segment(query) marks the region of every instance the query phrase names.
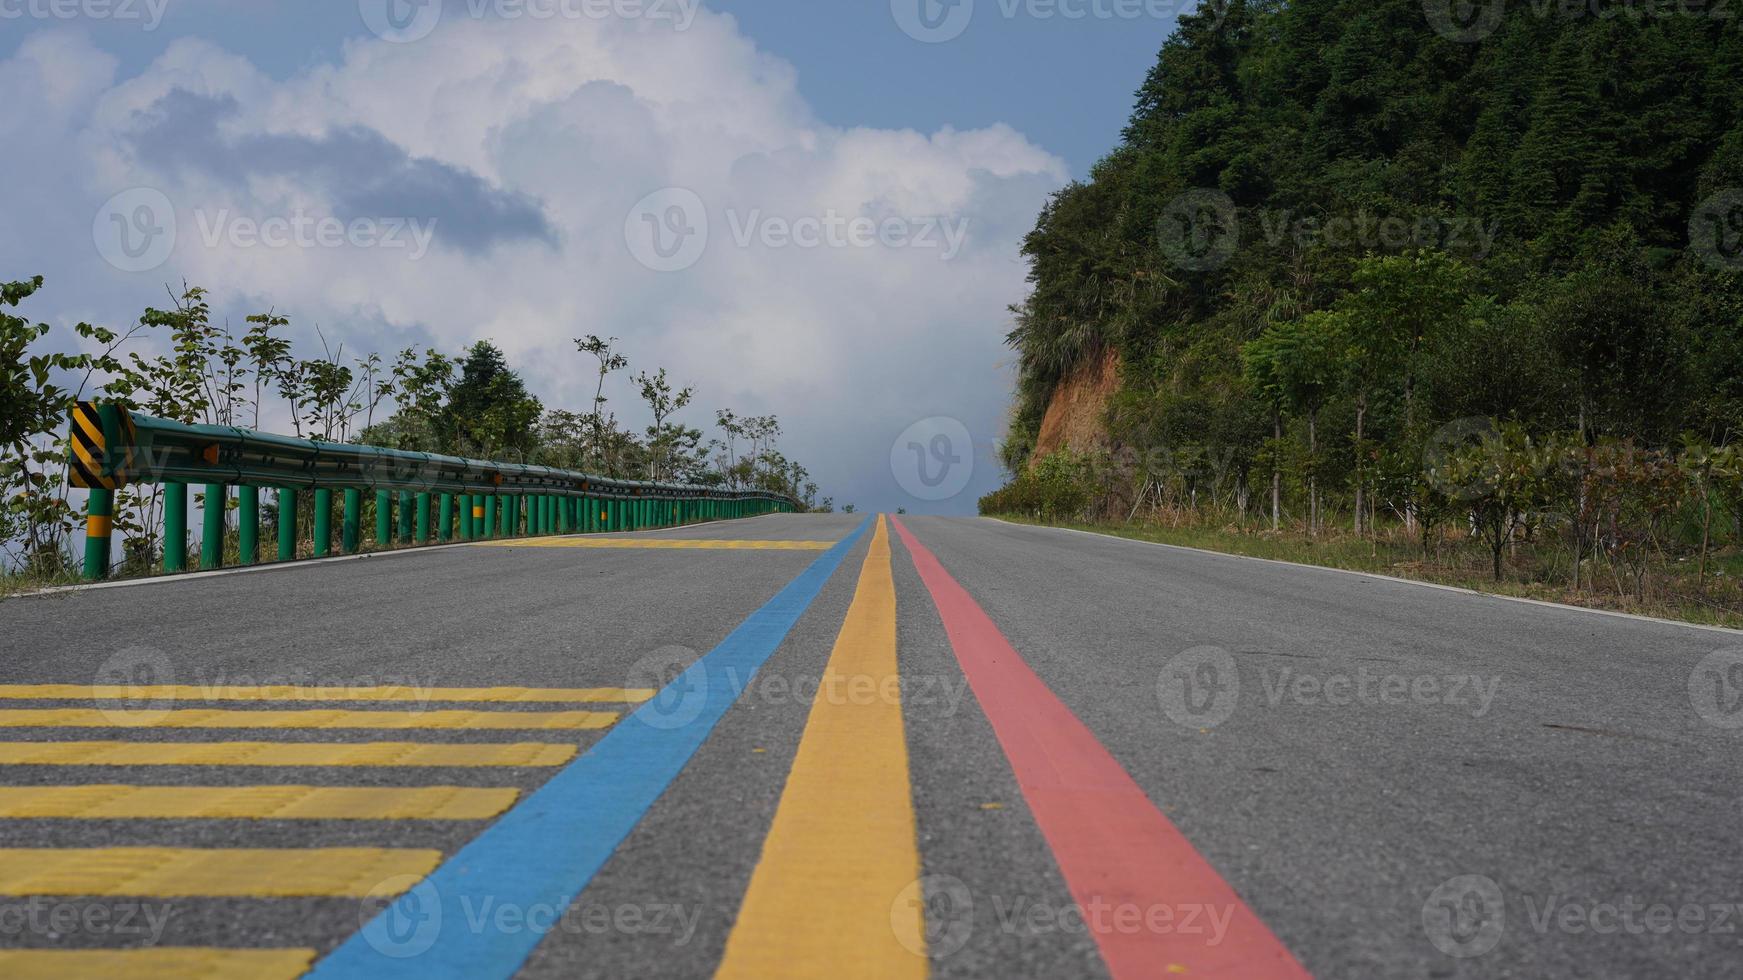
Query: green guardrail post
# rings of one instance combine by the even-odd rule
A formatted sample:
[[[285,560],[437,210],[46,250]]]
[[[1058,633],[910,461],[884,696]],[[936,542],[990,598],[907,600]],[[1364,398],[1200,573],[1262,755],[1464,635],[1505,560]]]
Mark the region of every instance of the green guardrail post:
[[[473,495],[464,493],[458,496],[458,536],[461,541],[471,540],[473,533],[472,527]]]
[[[397,531],[396,540],[403,545],[412,542],[414,510],[412,491],[402,489],[398,494],[397,506],[398,510],[397,519]]]
[[[314,492],[313,543],[313,556],[318,557],[328,557],[332,550],[332,490],[327,488],[317,488]]]
[[[392,495],[390,491],[378,490],[375,495],[376,516],[375,527],[375,544],[380,548],[388,548],[392,542]]]
[[[343,511],[341,531],[341,549],[346,554],[356,554],[360,547],[362,494],[358,488],[346,488],[343,493]]]
[[[203,490],[203,500],[201,552],[201,569],[206,570],[219,569],[222,565],[227,496],[226,487],[222,484],[206,483]]]
[[[416,495],[416,543],[421,545],[428,544],[431,540],[432,497],[428,492],[421,492]]]
[[[441,542],[447,542],[451,540],[453,535],[454,509],[454,494],[447,492],[440,493],[437,526],[437,539]]]
[[[296,560],[297,532],[296,490],[292,488],[279,488],[277,492],[278,546],[277,554],[278,560],[282,562]]]
[[[187,484],[179,482],[169,482],[163,485],[164,514],[163,568],[166,573],[178,573],[186,570],[186,561],[188,502]]]
[[[480,539],[488,539],[493,538],[495,497],[490,494],[484,494],[475,499],[475,520],[474,524],[475,538]]]
[[[259,499],[259,487],[249,485],[242,485],[237,487],[238,514],[239,563],[246,566],[259,564],[259,526],[260,520]]]
[[[114,503],[114,490],[94,488],[89,491],[87,503],[86,533],[83,578],[88,581],[104,580],[109,575]]]

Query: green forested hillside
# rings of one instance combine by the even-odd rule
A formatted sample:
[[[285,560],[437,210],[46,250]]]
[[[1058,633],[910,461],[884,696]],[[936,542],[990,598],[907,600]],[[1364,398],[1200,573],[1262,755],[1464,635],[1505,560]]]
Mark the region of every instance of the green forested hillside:
[[[1743,421],[1743,152],[1743,26],[1728,16],[1641,16],[1620,6],[1570,15],[1560,4],[1510,3],[1488,37],[1463,42],[1432,26],[1433,0],[1230,0],[1222,9],[1186,17],[1138,92],[1134,114],[1116,150],[1048,204],[1026,244],[1034,288],[1009,339],[1020,355],[1021,385],[1004,457],[1014,471],[1028,465],[1050,393],[1074,368],[1112,348],[1120,355],[1123,385],[1106,421],[1117,473],[1097,490],[1128,503],[1151,481],[1172,501],[1233,501],[1247,488],[1267,498],[1273,463],[1283,477],[1284,510],[1302,513],[1313,485],[1347,515],[1362,489],[1379,498],[1378,511],[1409,516],[1425,454],[1451,421],[1491,417],[1534,436],[1632,440],[1640,448],[1681,447],[1684,436],[1724,446]]]
[[[1703,570],[1709,543],[1737,528],[1739,459],[1731,444],[1743,430],[1743,27],[1740,10],[1642,15],[1651,5],[1495,3],[1463,40],[1443,0],[1232,0],[1182,20],[1140,90],[1121,142],[1090,174],[1052,198],[1025,244],[1034,292],[1013,314],[1022,376],[1003,458],[1018,479],[982,503],[985,511],[1124,518],[1144,510],[1306,529],[1403,529],[1427,542],[1429,529],[1465,524],[1495,552],[1539,531],[1564,535],[1576,577],[1585,556],[1625,566],[1630,549],[1662,556],[1700,524]],[[1096,455],[1036,450],[1041,421],[1059,384],[1113,351],[1122,370]]]

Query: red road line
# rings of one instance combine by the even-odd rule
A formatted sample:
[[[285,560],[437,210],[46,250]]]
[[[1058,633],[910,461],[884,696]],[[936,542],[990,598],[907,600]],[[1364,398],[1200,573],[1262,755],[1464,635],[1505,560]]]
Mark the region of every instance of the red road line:
[[[980,606],[898,519],[891,519],[940,614],[954,652],[1013,769],[1016,779],[1115,980],[1192,977],[1303,978],[1311,975],[1149,798],[1085,725],[1053,693],[1017,653]]]

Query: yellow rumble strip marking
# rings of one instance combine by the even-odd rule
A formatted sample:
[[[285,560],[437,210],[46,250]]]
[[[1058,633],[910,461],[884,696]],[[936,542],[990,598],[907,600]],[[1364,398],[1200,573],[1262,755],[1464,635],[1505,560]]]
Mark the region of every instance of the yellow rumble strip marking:
[[[442,858],[439,850],[368,848],[258,849],[220,849],[121,847],[82,849],[32,848],[0,848],[0,895],[21,896],[232,897],[388,897],[406,889],[433,870]],[[405,886],[386,893],[381,888],[388,881]]]
[[[698,539],[626,539],[604,538],[530,538],[480,542],[476,546],[486,547],[581,548],[616,549],[772,550],[815,551],[827,550],[837,542],[831,541],[801,540],[728,540]]]
[[[928,971],[927,945],[919,889],[920,862],[900,699],[896,638],[896,605],[886,524],[880,515],[852,602],[836,641],[770,829],[716,976],[727,978],[813,977],[924,978]]]
[[[152,728],[289,729],[404,729],[415,728],[469,730],[593,730],[607,728],[619,718],[618,713],[589,711],[539,712],[451,710],[415,711],[298,710],[144,709],[133,711],[118,709],[0,709],[0,727]]]
[[[15,980],[112,980],[123,977],[133,980],[291,980],[309,970],[317,951],[310,949],[139,948],[122,950],[0,950],[0,975]]]
[[[243,786],[237,787],[86,785],[82,786],[0,786],[0,818],[137,819],[240,819],[481,820],[503,813],[519,795],[516,788]]]
[[[115,685],[34,684],[28,685],[0,685],[0,700],[53,699],[100,700],[270,701],[393,702],[590,703],[641,703],[653,698],[654,689],[597,688],[589,689],[499,687],[484,688],[406,687],[237,686],[219,685]]]
[[[54,765],[125,766],[148,765],[489,767],[550,767],[565,764],[577,755],[577,746],[539,743],[484,744],[472,743],[451,744],[398,742],[342,743],[205,742],[199,743],[76,741],[72,742],[0,742],[0,765]]]

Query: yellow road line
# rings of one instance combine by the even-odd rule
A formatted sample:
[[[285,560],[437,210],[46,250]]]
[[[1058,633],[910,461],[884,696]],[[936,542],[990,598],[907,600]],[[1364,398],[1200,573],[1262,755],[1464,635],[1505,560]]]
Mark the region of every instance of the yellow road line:
[[[121,847],[80,849],[0,848],[0,896],[242,897],[353,897],[390,896],[406,889],[435,868],[442,857],[438,850],[370,848],[259,849],[222,849]]]
[[[0,742],[0,765],[86,765],[90,766],[181,765],[291,766],[546,767],[562,765],[577,755],[577,746],[540,743],[483,744],[473,743],[452,744],[395,742],[346,743],[203,742],[197,743],[92,741],[65,742]]]
[[[536,538],[479,542],[478,547],[588,548],[603,549],[653,549],[740,550],[783,550],[816,551],[826,550],[836,543],[832,541],[800,540],[730,540],[695,539],[623,539],[590,538]]]
[[[928,966],[922,909],[899,899],[919,876],[920,867],[899,693],[894,590],[885,522],[880,516],[849,610],[838,636],[771,827],[717,974],[721,977],[925,977]]]
[[[20,949],[0,950],[0,975],[16,980],[113,980],[119,976],[135,980],[183,980],[188,977],[203,980],[291,980],[308,971],[317,953],[312,949],[268,949],[164,948],[114,950]]]
[[[432,702],[545,703],[641,703],[653,698],[653,689],[598,688],[584,689],[507,687],[473,688],[389,686],[364,687],[185,685],[113,685],[31,684],[27,685],[0,685],[0,700],[49,699],[237,701]]]
[[[228,710],[214,709],[136,710],[71,709],[0,709],[0,727],[295,729],[424,729],[589,730],[607,728],[618,719],[618,713],[590,711],[540,712],[447,710],[423,711],[289,710]]]
[[[340,819],[375,820],[481,820],[504,813],[519,795],[516,788],[414,787],[320,787],[267,785],[227,787],[180,786],[83,785],[75,786],[0,786],[0,818],[131,819]]]

